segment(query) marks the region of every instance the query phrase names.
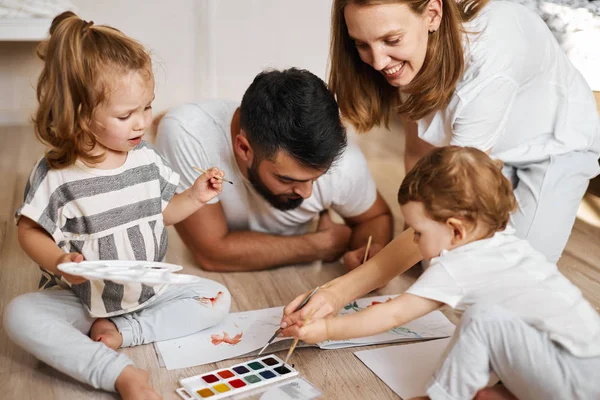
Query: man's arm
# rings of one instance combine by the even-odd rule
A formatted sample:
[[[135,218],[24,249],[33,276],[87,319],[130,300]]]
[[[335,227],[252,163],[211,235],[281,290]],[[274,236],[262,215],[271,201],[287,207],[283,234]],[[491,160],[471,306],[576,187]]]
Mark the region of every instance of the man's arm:
[[[359,266],[363,261],[369,236],[373,236],[369,252],[368,258],[373,256],[392,240],[393,236],[393,218],[390,208],[377,191],[377,196],[373,205],[365,212],[357,216],[350,218],[345,218],[346,223],[352,227],[352,237],[350,245],[350,251],[344,255],[344,263],[348,269],[353,269]]]
[[[357,249],[366,245],[369,236],[372,236],[372,244],[378,244],[383,247],[390,242],[393,236],[393,217],[390,209],[378,191],[377,196],[373,205],[365,212],[357,216],[349,218],[344,218],[345,222],[352,228],[352,236],[350,246],[352,250]]]
[[[343,225],[338,225],[324,231],[294,236],[283,236],[250,231],[229,231],[221,204],[217,203],[206,205],[186,219],[174,226],[186,245],[192,252],[196,261],[202,268],[212,271],[245,271],[260,270],[288,264],[306,263],[327,258],[334,254],[342,255],[346,248],[350,234],[349,228]]]

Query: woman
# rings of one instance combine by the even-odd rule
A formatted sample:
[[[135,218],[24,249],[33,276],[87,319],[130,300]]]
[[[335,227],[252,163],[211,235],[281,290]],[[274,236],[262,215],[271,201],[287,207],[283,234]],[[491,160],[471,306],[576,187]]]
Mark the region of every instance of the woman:
[[[600,129],[593,95],[583,78],[570,63],[541,19],[521,5],[506,2],[482,0],[398,0],[394,1],[352,0],[333,0],[330,88],[336,94],[343,117],[360,131],[365,131],[382,122],[386,124],[397,112],[404,123],[406,138],[405,166],[408,171],[420,157],[433,146],[456,145],[476,147],[505,162],[504,172],[513,183],[519,207],[510,220],[518,236],[526,239],[552,263],[557,261],[565,246],[573,224],[578,206],[590,179],[599,173]],[[344,304],[382,285],[420,260],[421,255],[412,241],[413,232],[408,229],[366,263],[323,287],[300,312],[291,313],[305,296],[300,296],[286,307],[282,326],[300,323],[307,317],[321,318],[336,312]]]

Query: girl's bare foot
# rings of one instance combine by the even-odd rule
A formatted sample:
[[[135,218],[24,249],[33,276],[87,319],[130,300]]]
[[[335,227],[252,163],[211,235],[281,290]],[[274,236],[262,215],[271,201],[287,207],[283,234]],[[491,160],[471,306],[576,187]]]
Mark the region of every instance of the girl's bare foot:
[[[162,398],[149,383],[149,374],[145,371],[128,364],[117,379],[114,387],[121,396],[123,400],[160,400]]]
[[[93,324],[90,331],[90,338],[95,341],[99,341],[104,343],[107,346],[115,350],[119,349],[122,344],[122,335],[118,330],[113,322],[108,319],[104,318],[98,318]]]
[[[483,389],[478,392],[473,400],[518,400],[504,385],[500,384],[496,384],[495,386]]]

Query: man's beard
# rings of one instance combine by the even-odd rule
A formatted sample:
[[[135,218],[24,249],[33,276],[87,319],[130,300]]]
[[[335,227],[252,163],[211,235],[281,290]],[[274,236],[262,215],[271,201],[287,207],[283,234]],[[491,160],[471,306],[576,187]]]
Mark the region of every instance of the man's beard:
[[[275,208],[282,211],[286,211],[294,209],[301,205],[304,199],[301,197],[295,197],[291,198],[285,195],[276,195],[269,190],[259,177],[258,170],[254,163],[248,170],[248,179],[258,193]]]

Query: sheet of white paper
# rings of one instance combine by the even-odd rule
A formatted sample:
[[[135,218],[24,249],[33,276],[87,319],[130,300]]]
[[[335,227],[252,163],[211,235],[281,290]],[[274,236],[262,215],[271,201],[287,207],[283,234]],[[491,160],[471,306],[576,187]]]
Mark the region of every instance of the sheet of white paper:
[[[230,314],[225,321],[218,325],[189,336],[158,342],[155,345],[163,360],[165,365],[168,370],[191,367],[241,356],[262,347],[279,327],[283,307],[270,308]]]
[[[225,321],[216,326],[189,336],[155,343],[155,347],[159,356],[164,362],[164,366],[169,370],[185,368],[247,355],[251,355],[261,348],[278,328],[282,313],[283,307],[270,308],[230,314]],[[365,345],[369,344],[408,341],[446,337],[452,335],[454,327],[441,312],[437,311],[389,332],[365,338],[343,341],[329,341],[318,344],[322,349],[332,349]],[[340,313],[347,314],[356,312],[373,305],[387,301],[396,296],[378,296],[358,300],[349,304]],[[285,349],[289,346],[284,341],[291,343],[291,338],[277,338],[274,343],[267,348],[267,353]]]
[[[372,350],[360,351],[353,353],[402,399],[408,399],[419,396],[425,396],[426,384],[435,371],[442,356],[451,339],[451,338],[432,340],[419,343],[399,345]]]

